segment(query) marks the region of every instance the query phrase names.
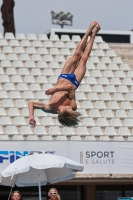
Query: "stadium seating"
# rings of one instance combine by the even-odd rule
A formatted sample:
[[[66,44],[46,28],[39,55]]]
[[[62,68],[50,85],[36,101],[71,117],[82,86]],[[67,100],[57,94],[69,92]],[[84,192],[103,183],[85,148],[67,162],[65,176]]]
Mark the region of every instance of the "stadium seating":
[[[45,95],[44,91],[54,86],[63,66],[66,61],[74,52],[78,43],[81,38],[77,35],[72,35],[72,41],[68,35],[62,35],[60,40],[58,35],[50,35],[49,40],[46,34],[40,34],[38,38],[35,34],[28,34],[27,39],[23,33],[16,34],[15,38],[12,33],[6,33],[5,36],[0,38],[0,44],[1,48],[0,57],[0,98],[1,102],[0,107],[1,114],[0,121],[0,140],[63,140],[108,141],[112,140],[117,141],[128,141],[133,141],[133,78],[133,72],[127,64],[122,62],[121,58],[110,48],[108,44],[104,42],[100,36],[96,36],[91,54],[86,65],[87,69],[84,79],[76,92],[76,95],[78,111],[82,113],[80,125],[78,126],[70,128],[62,127],[57,120],[57,115],[42,112],[41,110],[36,110],[35,115],[37,126],[35,127],[30,127],[28,123],[29,114],[28,109],[28,102],[29,100],[48,102],[49,96]]]

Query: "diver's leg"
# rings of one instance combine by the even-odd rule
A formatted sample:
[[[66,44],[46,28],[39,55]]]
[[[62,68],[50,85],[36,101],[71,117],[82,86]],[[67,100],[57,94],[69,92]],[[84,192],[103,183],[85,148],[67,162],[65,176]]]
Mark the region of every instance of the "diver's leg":
[[[95,37],[97,33],[100,29],[100,25],[98,23],[95,27],[93,32],[88,43],[87,44],[87,45],[82,56],[76,69],[75,70],[74,74],[75,74],[78,81],[80,83],[84,76],[86,71],[86,63],[91,52]]]
[[[61,72],[61,74],[75,73],[74,72],[75,70],[82,54],[86,46],[87,41],[88,39],[88,35],[89,37],[92,33],[92,29],[93,30],[97,23],[98,22],[93,21],[93,23],[92,21],[87,31],[78,45],[74,54],[71,58],[69,58],[67,62],[65,64]]]

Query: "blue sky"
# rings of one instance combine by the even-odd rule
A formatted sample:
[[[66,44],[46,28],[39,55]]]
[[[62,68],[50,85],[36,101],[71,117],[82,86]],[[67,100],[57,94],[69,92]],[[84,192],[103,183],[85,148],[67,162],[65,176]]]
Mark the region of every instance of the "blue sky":
[[[51,15],[48,10],[53,10],[56,12],[64,11],[65,12],[69,11],[74,15],[73,22],[73,26],[69,27],[65,26],[65,28],[83,29],[87,29],[89,23],[93,20],[99,21],[103,30],[121,30],[128,31],[133,29],[133,0],[90,0],[52,0],[16,0],[15,3],[14,13],[15,17],[15,27],[17,33],[23,33],[26,35],[29,33],[34,33],[38,36],[41,32],[42,34],[51,28],[59,28],[60,26],[51,24]],[[2,20],[0,17],[0,32],[4,33],[3,32]],[[2,5],[2,0],[0,0],[0,5]]]

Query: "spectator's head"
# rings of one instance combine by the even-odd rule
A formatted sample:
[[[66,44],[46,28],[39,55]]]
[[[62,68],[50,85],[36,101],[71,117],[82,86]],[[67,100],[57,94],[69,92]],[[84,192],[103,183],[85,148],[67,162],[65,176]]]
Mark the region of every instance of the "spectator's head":
[[[13,191],[11,195],[11,200],[21,200],[21,193],[18,191]]]
[[[51,188],[48,193],[48,197],[49,196],[51,200],[61,200],[60,195],[59,195],[57,190],[55,188]]]

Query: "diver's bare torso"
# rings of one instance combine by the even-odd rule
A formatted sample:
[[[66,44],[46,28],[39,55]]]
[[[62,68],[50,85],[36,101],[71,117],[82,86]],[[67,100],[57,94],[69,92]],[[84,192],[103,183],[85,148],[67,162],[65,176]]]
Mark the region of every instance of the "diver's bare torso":
[[[46,106],[45,109],[47,109],[53,111],[53,113],[56,113],[57,108],[61,105],[67,106],[71,106],[71,99],[69,98],[68,91],[58,91],[51,95],[49,102]],[[56,82],[55,88],[58,87],[62,86],[61,87],[65,86],[64,87],[68,86],[69,88],[69,86],[72,87],[73,92],[74,91],[76,90],[76,86],[73,84],[68,80],[63,78],[60,78],[57,80],[57,84]]]

